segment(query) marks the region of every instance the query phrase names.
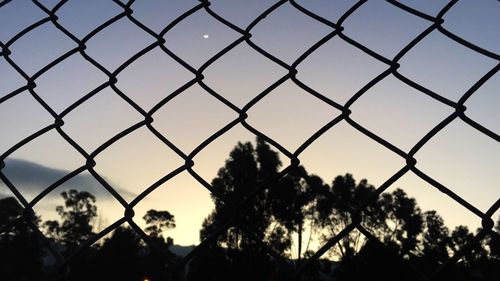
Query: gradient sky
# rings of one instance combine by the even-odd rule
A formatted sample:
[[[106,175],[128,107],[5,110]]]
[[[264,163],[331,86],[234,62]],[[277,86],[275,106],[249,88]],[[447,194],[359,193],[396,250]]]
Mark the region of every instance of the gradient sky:
[[[484,213],[500,196],[500,188],[497,177],[500,166],[500,146],[498,142],[457,119],[431,139],[416,155],[418,168],[470,202]],[[455,110],[412,88],[390,75],[369,90],[351,106],[353,120],[407,152],[430,130]],[[307,170],[330,182],[339,174],[352,173],[357,180],[365,178],[378,187],[405,165],[404,159],[364,135],[343,121],[325,133],[298,157]],[[459,45],[435,30],[400,60],[400,74],[455,102],[478,80],[500,62]],[[163,144],[144,126],[117,142],[96,157],[96,170],[128,200],[174,169],[184,164],[183,159]],[[309,94],[289,80],[278,87],[249,110],[247,122],[293,152],[309,137],[341,112]],[[297,78],[313,89],[340,104],[345,104],[353,94],[388,67],[335,36],[299,65]],[[217,130],[238,117],[236,113],[195,84],[154,113],[153,126],[187,154]],[[85,163],[85,159],[53,129],[9,155],[4,172],[29,200],[41,189]],[[287,73],[285,69],[261,55],[243,42],[206,69],[204,82],[239,108]],[[431,24],[383,1],[372,0],[362,6],[343,23],[345,34],[389,59]],[[178,227],[169,233],[179,245],[197,244],[200,224],[213,207],[208,191],[185,171],[165,183],[136,206],[136,222],[150,208],[165,209],[174,214]],[[111,137],[144,118],[109,88],[106,88],[65,116],[63,130],[89,153]],[[287,2],[253,28],[251,41],[289,65],[312,45],[331,32],[331,28],[308,17]],[[159,49],[155,48],[134,62],[118,75],[117,87],[146,111],[195,76]],[[201,9],[180,23],[165,35],[165,46],[195,68],[240,36]],[[57,114],[107,80],[107,76],[76,53],[37,78],[35,91]],[[444,17],[446,29],[493,53],[500,54],[500,2],[464,0],[457,3]],[[86,53],[111,71],[156,40],[123,17],[88,41]],[[55,121],[26,90],[0,104],[0,149],[2,153],[21,140]],[[19,39],[10,48],[12,58],[29,76],[77,45],[48,22]],[[390,187],[388,192],[400,187],[417,200],[423,210],[436,209],[450,227],[464,223],[474,230],[481,224],[479,218],[410,171]],[[57,13],[59,23],[80,39],[123,9],[111,1],[70,0]],[[123,216],[123,209],[105,192],[99,193],[100,185],[86,171],[52,192],[34,207],[44,219],[56,218],[54,207],[62,202],[57,196],[62,190],[77,187],[97,192],[101,228]],[[255,135],[238,125],[209,145],[194,158],[194,169],[209,183],[238,141],[254,141]],[[496,134],[500,134],[500,74],[496,73],[466,103],[468,116]],[[133,16],[157,33],[182,13],[197,5],[198,1],[137,1],[132,6]],[[0,41],[5,44],[22,29],[47,15],[29,0],[15,0],[0,8]],[[259,0],[214,0],[210,6],[215,12],[243,29],[258,15],[275,2]],[[355,1],[304,0],[296,2],[334,23]],[[0,98],[25,85],[26,81],[4,60],[0,57]],[[434,17],[448,1],[413,1],[402,2]],[[8,189],[0,181],[0,194],[9,195]],[[58,1],[39,1],[51,9]]]

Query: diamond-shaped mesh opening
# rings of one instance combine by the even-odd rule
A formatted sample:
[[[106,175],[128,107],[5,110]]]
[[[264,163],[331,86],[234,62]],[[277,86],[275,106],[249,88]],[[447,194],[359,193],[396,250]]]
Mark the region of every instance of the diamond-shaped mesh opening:
[[[131,21],[125,18],[119,20],[114,22],[94,36],[86,43],[87,48],[85,52],[91,57],[110,71],[113,71],[137,53],[144,49],[154,42],[154,38],[131,22]],[[120,46],[117,51],[115,46]],[[130,39],[134,37],[134,41]]]
[[[278,142],[291,151],[297,149],[299,145],[305,141],[324,125],[339,115],[339,111],[306,92],[291,82],[285,82],[261,100],[248,111],[248,123],[255,128]],[[313,113],[306,110],[312,107],[317,108]],[[288,101],[283,102],[284,98]]]
[[[64,129],[71,137],[79,139],[79,145],[83,148],[90,152],[107,141],[113,136],[133,125],[144,118],[131,106],[110,88],[106,88],[96,94],[65,116],[64,120],[65,122]],[[109,110],[112,104],[114,110]],[[118,122],[121,126],[115,126]],[[92,135],[87,133],[92,131]]]
[[[481,220],[477,215],[458,203],[429,183],[425,181],[413,173],[409,172],[400,178],[381,194],[381,198],[386,194],[390,194],[394,195],[395,191],[399,189],[406,193],[408,198],[413,198],[422,212],[435,210],[443,219],[446,225],[451,231],[460,225],[465,225],[473,232],[475,232],[477,228],[481,226]]]
[[[452,113],[453,109],[435,101],[421,92],[404,84],[393,77],[388,77],[370,89],[359,99],[355,102],[351,108],[354,112],[350,115],[354,120],[369,130],[403,150],[408,151],[433,128]]]
[[[228,156],[238,142],[245,143],[249,142],[254,144],[256,136],[240,125],[236,125],[228,131],[207,145],[198,153],[194,156],[193,160],[195,163],[193,170],[203,178],[207,182],[209,183],[216,177],[219,170],[228,158]],[[278,150],[279,157],[283,163],[289,162],[286,156]]]
[[[84,158],[80,155],[63,139],[54,131],[50,131],[23,146],[11,154],[5,161],[5,166],[3,172],[10,182],[16,186],[21,194],[29,201],[35,198],[51,185],[66,177],[76,169],[80,168],[84,163]],[[60,154],[55,156],[51,151],[46,148],[51,147],[57,148]]]
[[[216,92],[240,108],[242,108],[253,99],[286,74],[287,71],[261,55],[246,44],[240,44],[226,54],[211,65],[204,73],[205,78],[203,81]],[[227,72],[228,68],[232,71]]]
[[[277,9],[269,16],[264,19],[252,29],[252,36],[251,41],[267,52],[287,63],[291,64],[303,53],[326,35],[333,30],[329,27],[314,20],[293,8],[290,3],[285,3]]]
[[[336,37],[327,42],[314,52],[303,62],[298,67],[298,71],[297,78],[308,86],[337,103],[344,104],[366,84],[385,70],[387,66],[340,39]]]
[[[418,163],[417,167],[442,184],[461,196],[469,198],[466,200],[484,212],[493,205],[498,198],[498,188],[493,182],[489,182],[487,179],[495,176],[498,166],[500,165],[499,160],[500,147],[498,147],[498,143],[472,128],[461,121],[457,120],[449,125],[438,134],[423,147],[416,155]],[[479,168],[472,178],[469,173],[469,164]],[[470,143],[476,143],[481,145],[475,146]]]
[[[123,223],[123,219],[117,219],[123,215],[118,212],[123,209],[117,202],[112,200],[110,195],[103,192],[91,193],[92,189],[99,188],[97,183],[92,187],[81,184],[82,178],[90,184],[92,176],[88,174],[80,174],[81,178],[75,177],[53,192],[61,192],[58,198],[51,194],[42,200],[36,208],[45,215],[43,223],[39,227],[45,236],[45,241],[50,251],[42,255],[42,262],[46,270],[43,274],[51,276],[56,276],[64,273],[67,269],[71,268],[70,278],[75,279],[75,275],[80,276],[86,276],[90,274],[97,274],[96,269],[101,262],[96,263],[98,256],[97,247],[103,247],[103,240],[110,236],[109,232]],[[109,210],[104,216],[101,208]],[[78,185],[80,189],[74,189],[74,183]],[[66,262],[61,263],[65,258]]]
[[[500,25],[500,13],[498,10],[498,4],[493,1],[485,1],[481,2],[476,5],[464,1],[458,3],[446,14],[445,19],[444,27],[451,32],[456,35],[480,47],[495,53],[500,53],[500,48],[498,45],[498,30],[493,27]],[[484,23],[484,27],[478,28],[480,27],[471,23],[479,20]]]
[[[71,171],[50,168],[37,163],[19,159],[6,159],[6,166],[4,170],[5,175],[13,185],[17,186],[21,194],[28,200],[34,199],[38,195],[47,188],[59,180],[70,174]],[[30,174],[29,178],[26,174]]]
[[[53,121],[50,116],[36,100],[32,97],[28,91],[25,91],[8,100],[0,104],[0,117],[4,122],[0,123],[0,127],[3,133],[1,147],[3,152],[5,152],[17,143],[43,128],[53,123]],[[23,116],[16,108],[23,107],[24,114],[29,114],[29,117],[25,115]]]
[[[27,161],[47,166],[55,169],[66,170],[76,169],[84,164],[85,159],[55,130],[51,130],[38,137],[12,152],[8,157],[10,159],[23,159]],[[47,147],[52,147],[61,153],[55,154]]]
[[[492,68],[497,62],[476,52],[458,44],[452,40],[437,32],[432,32],[402,58],[399,72],[413,81],[418,83],[424,87],[444,97],[453,101],[457,101],[469,88]],[[455,83],[444,83],[444,81],[450,81],[451,78]]]
[[[108,80],[106,76],[95,67],[87,61],[79,54],[75,54],[66,59],[36,79],[37,88],[36,89],[37,92],[51,108],[57,112],[61,112],[81,98],[88,94]]]
[[[37,214],[41,214],[42,221],[57,221],[62,224],[66,218],[61,216],[61,213],[57,211],[57,206],[64,206],[69,210],[65,204],[66,202],[62,195],[63,192],[69,194],[74,191],[81,193],[88,193],[92,195],[95,200],[93,204],[96,208],[95,214],[90,221],[91,231],[95,233],[99,233],[114,222],[123,217],[123,207],[103,185],[89,172],[85,171],[74,176],[50,192],[35,205],[34,210]],[[49,238],[57,238],[56,233],[51,232],[48,224],[41,224],[41,228]],[[122,191],[118,188],[116,188],[118,192]]]
[[[352,14],[343,24],[346,35],[360,43],[364,46],[388,58],[392,58],[413,39],[430,26],[429,22],[404,11],[387,2],[381,3],[376,3],[371,1],[367,1]],[[377,16],[369,16],[375,14]]]
[[[195,76],[166,54],[159,47],[142,56],[127,67],[117,77],[118,81],[116,85],[120,90],[145,110],[151,108],[182,86],[192,80]]]
[[[155,119],[153,126],[159,130],[164,136],[185,153],[189,153],[213,134],[235,119],[237,117],[235,112],[197,85],[195,85],[176,96],[159,109],[153,116]],[[204,126],[197,125],[200,120],[204,120]],[[189,130],[182,130],[182,128],[189,128]]]
[[[182,59],[194,68],[198,68],[208,60],[240,37],[239,34],[234,31],[209,15],[203,8],[190,15],[165,34],[164,38],[166,41],[165,46]],[[201,46],[201,48],[196,47]]]
[[[77,46],[72,40],[50,23],[46,23],[36,28],[35,28],[33,32],[28,33],[14,42],[10,47],[14,50],[11,56],[12,60],[24,70],[27,74],[32,75],[43,68],[43,67]],[[48,36],[52,40],[45,40]]]
[[[96,158],[97,164],[95,168],[99,175],[109,180],[112,185],[120,189],[118,193],[123,193],[123,196],[132,199],[136,196],[183,164],[182,158],[181,158],[145,128],[140,128],[114,143],[99,154]],[[134,174],[133,180],[123,181],[123,176]],[[120,159],[117,164],[116,159]]]
[[[306,167],[310,173],[318,175],[328,182],[333,179],[334,175],[343,175],[350,172],[354,175],[363,175],[363,177],[369,179],[371,183],[378,186],[399,170],[403,165],[403,160],[398,155],[382,146],[373,140],[367,138],[360,132],[352,128],[346,123],[342,122],[325,133],[303,152],[300,157],[302,165]],[[327,146],[329,149],[322,149]]]
[[[76,190],[80,192],[88,192],[96,197],[96,204],[99,210],[96,219],[92,221],[93,227],[97,232],[102,231],[109,223],[122,217],[123,215],[123,209],[121,198],[125,200],[131,201],[137,194],[126,190],[115,182],[95,172],[84,171],[79,173],[68,179],[50,193],[48,193],[41,203],[35,206],[41,213],[48,214],[53,219],[61,219],[56,215],[55,208],[55,202],[65,204],[61,197],[61,192],[68,192],[71,190]]]
[[[165,182],[150,193],[134,207],[138,218],[143,218],[149,210],[166,210],[174,216],[175,222],[175,228],[166,230],[165,236],[176,237],[173,241],[175,250],[183,256],[187,255],[199,242],[199,229],[202,225],[207,214],[210,213],[214,206],[210,196],[210,192],[186,172],[184,171]],[[138,225],[144,228],[148,227],[145,221],[138,221]],[[193,198],[191,194],[198,194]],[[184,203],[187,201],[191,202],[188,204]]]
[[[33,3],[30,1],[9,1],[9,3],[4,3],[0,12],[0,26],[5,27],[0,30],[0,41],[5,43],[11,39],[17,34],[34,23],[46,17],[47,15]]]

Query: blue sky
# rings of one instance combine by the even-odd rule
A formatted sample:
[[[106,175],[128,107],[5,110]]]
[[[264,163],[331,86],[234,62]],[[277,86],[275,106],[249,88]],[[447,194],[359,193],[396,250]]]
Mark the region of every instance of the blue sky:
[[[500,5],[498,1],[458,1],[443,18],[445,29],[497,55],[496,59],[482,55],[459,44],[435,30],[400,59],[399,73],[454,103],[478,80],[497,65],[500,48]],[[499,142],[457,119],[441,131],[416,153],[417,168],[441,183],[484,212],[500,197],[497,172],[500,167],[500,147]],[[389,75],[370,89],[351,106],[353,120],[405,152],[409,151],[423,136],[453,112],[453,108],[432,98]],[[313,142],[299,157],[305,168],[329,182],[338,174],[353,173],[356,179],[366,178],[378,187],[405,165],[404,159],[342,121]],[[248,111],[248,123],[293,152],[314,133],[342,113],[287,80]],[[143,127],[115,143],[96,157],[96,171],[129,200],[165,175],[184,164],[184,160],[157,139],[150,131]],[[338,104],[344,105],[354,94],[389,67],[335,36],[298,65],[297,79]],[[195,84],[160,108],[154,115],[154,127],[187,154],[216,131],[238,117],[237,113]],[[343,22],[344,34],[390,60],[414,38],[432,24],[386,2],[373,0],[364,4]],[[239,108],[289,72],[260,54],[243,42],[204,70],[204,83]],[[46,187],[49,180],[42,172],[57,178],[85,164],[85,159],[55,131],[52,130],[8,155],[4,172],[29,200],[34,197],[34,190]],[[111,89],[107,87],[64,116],[65,125],[61,128],[89,153],[113,136],[144,118]],[[252,29],[252,42],[287,64],[292,64],[304,51],[334,30],[299,11],[286,2]],[[116,87],[146,111],[196,76],[156,47],[118,73]],[[178,227],[171,234],[179,245],[198,243],[198,229],[212,206],[208,191],[185,171],[161,186],[136,207],[139,218],[148,208],[167,209],[175,215]],[[195,68],[241,36],[200,9],[165,34],[166,47]],[[35,91],[57,114],[108,80],[105,74],[77,53],[37,77]],[[112,72],[129,58],[157,40],[123,17],[87,41],[85,53]],[[0,102],[0,153],[4,152],[25,137],[54,122],[53,117],[25,90]],[[10,47],[10,58],[30,76],[52,61],[77,45],[48,21],[15,41]],[[436,209],[450,226],[466,224],[473,228],[480,226],[479,218],[438,191],[410,171],[387,190],[400,187],[417,199],[423,210]],[[93,29],[124,10],[112,1],[70,0],[57,11],[58,22],[81,40]],[[496,73],[466,101],[466,115],[498,136],[500,132],[500,74]],[[239,124],[195,155],[195,170],[209,183],[237,141],[253,141],[255,136]],[[157,33],[184,12],[197,5],[197,1],[156,1],[137,1],[132,6],[133,16]],[[0,8],[0,41],[5,44],[22,29],[46,17],[42,10],[28,0],[14,0]],[[211,10],[243,29],[275,2],[271,1],[211,0]],[[58,204],[57,196],[63,189],[78,185],[93,191],[99,186],[87,171],[60,187],[35,206],[45,219],[55,217],[54,206]],[[296,3],[335,23],[355,1],[303,1]],[[0,58],[0,98],[25,85],[27,81],[13,69],[4,58]],[[102,215],[109,224],[122,216],[124,210],[106,194],[97,201]],[[447,1],[400,1],[433,17],[446,5]],[[50,10],[57,1],[39,1]],[[8,190],[0,182],[0,193],[9,194]]]

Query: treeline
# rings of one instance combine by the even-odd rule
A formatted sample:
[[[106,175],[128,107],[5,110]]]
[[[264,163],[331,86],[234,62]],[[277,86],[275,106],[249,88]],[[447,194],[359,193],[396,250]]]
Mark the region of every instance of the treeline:
[[[86,191],[70,190],[61,194],[64,200],[64,205],[55,207],[60,219],[41,222],[40,218],[34,215],[26,216],[17,200],[12,197],[0,199],[0,226],[5,226],[16,220],[20,216],[24,216],[27,222],[19,221],[0,234],[0,280],[138,280],[170,280],[171,267],[177,262],[178,258],[167,249],[174,244],[172,238],[163,236],[166,230],[174,228],[175,224],[174,216],[167,211],[148,210],[143,218],[146,224],[144,231],[150,239],[163,250],[159,252],[150,250],[132,228],[120,226],[116,229],[101,243],[96,243],[89,247],[85,248],[72,258],[68,264],[63,266],[57,263],[57,259],[47,248],[44,241],[32,228],[41,229],[57,252],[64,258],[68,258],[77,250],[96,235],[94,231],[94,222],[97,216],[96,198]]]
[[[205,220],[200,233],[201,240],[215,238],[190,264],[187,280],[206,280],[209,275],[215,280],[291,280],[293,272],[303,264],[303,259],[314,255],[308,248],[312,234],[316,234],[322,245],[341,232],[353,221],[361,219],[361,225],[372,239],[355,229],[336,242],[327,254],[329,259],[323,258],[302,275],[302,280],[424,280],[456,253],[462,249],[469,248],[458,262],[444,269],[439,280],[497,280],[500,276],[500,219],[496,226],[496,232],[492,231],[478,243],[472,243],[475,235],[467,226],[459,226],[450,231],[437,211],[422,211],[414,198],[409,197],[401,188],[371,199],[376,189],[366,179],[356,182],[352,175],[337,176],[330,185],[326,183],[319,177],[310,174],[301,166],[291,170],[277,182],[268,183],[269,178],[277,177],[282,164],[277,153],[261,139],[257,139],[255,148],[251,143],[240,143],[231,151],[230,156],[212,183],[215,208]],[[238,207],[230,202],[241,202],[251,196],[252,200],[247,203],[242,214],[235,216]],[[224,231],[218,232],[231,218],[234,222]],[[261,192],[255,192],[261,187],[267,187]],[[361,205],[372,200],[369,205]],[[359,207],[363,210],[357,213]]]
[[[92,245],[71,258],[66,271],[60,272],[61,280],[243,280],[292,280],[295,273],[314,252],[309,249],[311,243],[321,244],[332,243],[330,239],[360,219],[361,231],[354,229],[335,242],[327,253],[303,272],[301,280],[424,280],[456,253],[465,249],[462,258],[444,269],[438,279],[443,280],[497,280],[500,275],[500,220],[496,225],[496,231],[490,231],[481,241],[474,241],[475,233],[463,225],[451,230],[447,228],[441,216],[434,211],[422,211],[414,198],[410,197],[400,188],[371,199],[376,189],[366,180],[356,181],[351,174],[337,176],[331,184],[325,183],[320,177],[310,174],[301,166],[291,169],[284,177],[278,177],[282,164],[277,153],[260,138],[255,146],[250,143],[238,143],[212,182],[214,209],[203,222],[199,240],[206,241],[180,273],[172,271],[181,258],[168,251],[174,241],[165,235],[175,224],[174,216],[167,211],[149,210],[144,217],[146,235],[161,249],[150,249],[133,230],[127,227],[119,227],[101,243]],[[93,226],[97,213],[94,196],[86,192],[71,190],[62,194],[65,204],[56,208],[61,220],[42,222],[34,214],[25,214],[15,198],[0,199],[0,280],[40,280],[58,266],[33,228],[40,229],[63,256],[67,257],[96,234]],[[20,215],[24,216],[25,221],[10,225]]]

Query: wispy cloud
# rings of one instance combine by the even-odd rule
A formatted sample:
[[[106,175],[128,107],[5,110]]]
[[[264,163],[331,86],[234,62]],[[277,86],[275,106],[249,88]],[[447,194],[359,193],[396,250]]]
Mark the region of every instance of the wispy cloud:
[[[5,167],[2,171],[6,176],[19,190],[23,194],[37,194],[58,180],[72,172],[70,171],[61,169],[57,169],[38,164],[33,162],[20,159],[7,159],[5,163]],[[62,191],[70,189],[84,190],[99,198],[106,199],[111,198],[111,194],[89,173],[81,173],[66,182],[48,195],[51,197],[59,196]],[[136,197],[136,194],[121,188],[110,182],[120,194],[126,198]],[[0,196],[6,195],[0,189]],[[0,185],[4,184],[0,180]]]

